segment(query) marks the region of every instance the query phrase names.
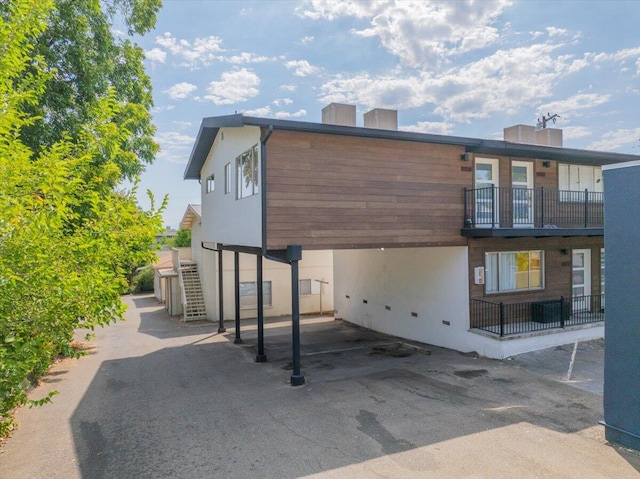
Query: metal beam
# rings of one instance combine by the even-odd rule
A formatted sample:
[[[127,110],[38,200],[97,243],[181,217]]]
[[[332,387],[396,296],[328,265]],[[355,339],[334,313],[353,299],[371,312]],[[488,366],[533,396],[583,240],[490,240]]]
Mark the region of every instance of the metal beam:
[[[218,333],[226,332],[226,328],[224,326],[224,302],[223,269],[223,250],[218,248],[218,294],[219,316],[219,322]]]
[[[239,259],[239,252],[234,251],[234,276],[235,298],[235,335],[234,344],[240,344],[243,342],[241,338],[240,331],[240,298]]]
[[[302,386],[305,382],[305,377],[301,374],[300,355],[300,326],[299,303],[299,281],[298,260],[292,260],[291,265],[292,305],[292,339],[293,349],[292,354],[293,372],[290,380],[292,386]]]
[[[258,343],[258,350],[255,361],[258,362],[266,362],[267,357],[264,351],[264,306],[263,283],[263,264],[261,255],[256,255],[256,269],[257,305],[257,321]]]

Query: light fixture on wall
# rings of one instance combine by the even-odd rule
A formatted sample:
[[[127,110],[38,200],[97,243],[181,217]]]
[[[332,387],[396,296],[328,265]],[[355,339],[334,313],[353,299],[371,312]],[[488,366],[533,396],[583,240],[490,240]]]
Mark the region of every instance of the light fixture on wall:
[[[548,160],[546,160],[542,162],[542,166],[546,168],[550,168],[551,166],[551,162]]]
[[[460,156],[461,161],[468,161],[470,160],[470,156],[469,153],[465,153]]]
[[[560,248],[560,253],[563,255],[568,255],[568,249],[564,248],[562,248],[561,250]]]

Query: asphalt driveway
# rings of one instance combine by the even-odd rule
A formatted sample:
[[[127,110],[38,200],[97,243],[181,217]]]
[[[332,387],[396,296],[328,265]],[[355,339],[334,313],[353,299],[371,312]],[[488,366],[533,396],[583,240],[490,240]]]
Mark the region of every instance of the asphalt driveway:
[[[152,296],[125,297],[128,306],[127,320],[100,331],[87,357],[57,363],[43,384],[33,392],[34,399],[54,388],[60,392],[51,405],[17,412],[21,427],[0,451],[0,477],[6,479],[50,477],[71,478],[232,478],[347,477],[588,478],[594,477],[640,478],[640,460],[636,454],[606,445],[599,421],[602,417],[602,396],[529,369],[526,362],[490,360],[427,345],[411,344],[325,317],[302,319],[302,367],[308,384],[297,388],[289,387],[291,332],[287,319],[269,319],[265,331],[267,363],[255,363],[255,322],[242,321],[243,345],[233,345],[233,324],[225,334],[217,334],[217,325],[208,323],[186,324],[168,317]]]

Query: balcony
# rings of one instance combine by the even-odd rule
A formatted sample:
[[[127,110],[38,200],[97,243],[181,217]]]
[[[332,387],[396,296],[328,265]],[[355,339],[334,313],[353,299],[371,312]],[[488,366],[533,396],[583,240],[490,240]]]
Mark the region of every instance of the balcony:
[[[471,299],[470,311],[471,329],[481,330],[500,337],[524,334],[553,329],[564,329],[568,327],[601,322],[605,321],[604,308],[605,303],[604,294],[599,295],[579,296],[568,298],[563,297],[530,302],[508,303],[499,303],[476,299]]]
[[[566,191],[541,188],[537,189],[498,187],[487,187],[476,189],[464,189],[464,212],[465,224],[461,231],[462,236],[477,237],[513,237],[578,236],[602,236],[604,232],[604,193],[589,191]]]

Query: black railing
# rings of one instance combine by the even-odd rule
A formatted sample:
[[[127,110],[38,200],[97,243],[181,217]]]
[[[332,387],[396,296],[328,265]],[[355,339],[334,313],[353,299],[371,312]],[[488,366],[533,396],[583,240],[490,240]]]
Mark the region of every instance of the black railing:
[[[566,191],[541,188],[537,189],[496,187],[487,187],[476,189],[464,189],[464,202],[465,228],[513,228],[524,227],[547,228],[602,228],[604,224],[604,193],[589,191]]]
[[[512,335],[590,323],[604,321],[604,294],[567,298],[563,297],[529,302],[511,303],[500,303],[477,299],[471,299],[470,317],[471,321],[471,329],[478,329],[496,334],[502,337]]]

